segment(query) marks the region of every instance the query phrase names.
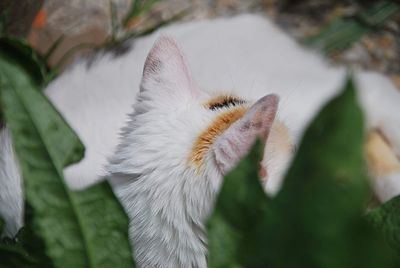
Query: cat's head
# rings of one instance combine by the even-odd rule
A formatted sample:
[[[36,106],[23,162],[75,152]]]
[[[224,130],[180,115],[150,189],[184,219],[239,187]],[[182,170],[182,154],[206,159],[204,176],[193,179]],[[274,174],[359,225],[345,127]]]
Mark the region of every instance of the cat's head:
[[[139,94],[128,126],[123,130],[122,139],[110,166],[110,172],[115,177],[123,178],[125,182],[120,188],[126,195],[131,191],[142,191],[158,199],[153,201],[178,207],[180,201],[187,202],[184,207],[191,211],[201,211],[206,213],[221,184],[224,175],[234,167],[242,157],[246,155],[257,138],[265,142],[265,155],[260,167],[260,174],[264,182],[281,173],[285,165],[282,161],[285,161],[290,150],[290,142],[285,126],[276,119],[279,97],[273,94],[269,94],[255,101],[245,100],[238,96],[226,95],[213,96],[199,88],[192,78],[185,57],[173,39],[161,36],[155,43],[146,60]],[[148,198],[146,202],[153,202]]]

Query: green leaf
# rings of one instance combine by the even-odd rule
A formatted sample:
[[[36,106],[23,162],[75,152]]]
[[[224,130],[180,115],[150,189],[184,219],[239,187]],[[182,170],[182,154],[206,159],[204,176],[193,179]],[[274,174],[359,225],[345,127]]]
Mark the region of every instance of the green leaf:
[[[121,38],[118,40],[116,40],[115,44],[121,44],[126,41],[130,39],[148,35],[152,33],[158,29],[166,26],[176,22],[180,20],[185,16],[188,14],[189,8],[183,10],[178,12],[169,18],[166,19],[156,23],[148,28],[145,29],[140,31],[136,31],[126,34]]]
[[[111,42],[114,42],[116,39],[117,34],[118,36],[119,29],[119,25],[117,21],[117,10],[116,3],[110,1],[110,12],[111,20],[110,18],[111,26]]]
[[[360,12],[354,16],[350,17],[340,17],[325,27],[317,34],[306,39],[304,44],[321,49],[327,53],[331,53],[345,49],[357,41],[363,36],[372,30],[376,30],[376,28],[380,27],[387,21],[392,18],[397,14],[399,14],[400,8],[400,4],[393,1],[380,1],[368,9]]]
[[[51,261],[48,257],[44,255],[43,245],[43,241],[34,235],[32,231],[25,227],[20,230],[14,238],[10,238],[6,237],[1,239],[0,244],[0,267],[14,268],[27,267],[54,267]]]
[[[140,13],[140,4],[141,0],[132,0],[132,2],[129,10],[126,15],[122,21],[123,25],[126,26],[127,26],[128,23]]]
[[[27,221],[26,225],[32,227],[33,232],[44,241],[46,255],[50,257],[56,267],[108,267],[112,264],[117,264],[117,267],[134,267],[127,234],[128,224],[127,218],[108,185],[104,183],[82,192],[71,192],[64,182],[62,170],[64,166],[80,160],[83,155],[83,146],[75,134],[38,88],[38,84],[34,76],[37,70],[30,64],[25,65],[22,60],[7,50],[0,50],[0,101],[7,124],[11,131],[15,151],[19,161],[23,177],[26,200],[32,211],[31,221]]]
[[[383,25],[386,21],[399,14],[400,8],[400,4],[396,1],[390,0],[388,1],[381,1],[374,5],[370,8],[359,14],[358,19],[364,24],[370,27],[375,28]]]
[[[276,200],[283,215],[286,228],[290,229],[291,239],[295,237],[307,251],[300,251],[296,261],[305,260],[312,267],[392,267],[392,258],[388,257],[392,253],[384,243],[382,239],[368,223],[363,216],[369,193],[363,158],[363,122],[361,110],[356,103],[356,96],[353,83],[349,81],[345,86],[345,91],[338,97],[332,100],[320,113],[308,129],[305,134],[297,155],[286,177],[283,187]],[[360,248],[360,244],[366,245]],[[290,226],[295,222],[295,226]]]
[[[369,220],[376,226],[378,230],[382,232],[386,240],[391,247],[400,255],[400,196],[397,196],[379,207],[372,210],[367,215]]]
[[[361,110],[356,103],[356,97],[353,83],[349,81],[345,86],[346,90],[338,97],[332,100],[318,115],[305,133],[297,155],[287,174],[281,191],[276,200],[285,205],[287,200],[296,198],[301,202],[309,202],[307,210],[316,209],[311,213],[320,213],[325,216],[332,215],[336,212],[340,214],[347,213],[351,214],[355,211],[362,213],[365,200],[368,196],[368,186],[362,152],[364,139],[363,132],[363,122]],[[330,205],[332,199],[338,202],[338,206],[330,207],[333,211],[327,211],[323,209],[325,205]],[[319,200],[318,204],[314,204],[312,199],[304,198],[308,195]]]
[[[19,38],[13,37],[0,37],[0,51],[6,52],[16,62],[18,62],[30,70],[31,75],[39,85],[45,84],[46,80],[47,71],[46,66],[46,62],[43,57],[36,52],[25,40]]]
[[[7,27],[9,24],[11,16],[11,11],[12,5],[5,4],[7,5],[2,4],[2,6],[0,3],[0,37],[6,34],[7,30]]]
[[[215,210],[208,223],[209,233],[209,267],[319,267],[323,268],[350,267],[397,267],[392,250],[387,247],[382,238],[367,221],[363,215],[369,194],[362,153],[363,137],[362,113],[356,103],[353,84],[349,81],[345,86],[346,90],[325,107],[306,131],[301,145],[291,167],[287,173],[283,187],[279,194],[273,199],[267,198],[263,192],[256,174],[260,158],[253,152],[231,173],[226,177],[217,201]]]
[[[90,242],[88,246],[92,247],[90,254],[93,254],[93,263],[92,267],[134,267],[132,260],[132,253],[129,241],[128,226],[129,221],[122,207],[115,197],[110,186],[107,182],[102,182],[83,191],[73,193],[76,198],[80,211],[85,217],[81,220],[86,233],[85,235]]]
[[[276,219],[275,212],[273,208],[268,205],[272,202],[265,194],[257,177],[257,173],[262,153],[262,149],[258,141],[247,157],[231,172],[226,176],[213,213],[208,222],[209,252],[209,267],[263,267],[265,251],[265,243],[267,240],[268,226],[265,218]]]
[[[368,33],[369,29],[365,27],[358,21],[352,18],[338,18],[333,22],[329,25],[322,29],[317,35],[309,37],[305,40],[305,44],[309,46],[315,47],[322,50],[327,53],[331,53],[345,49],[358,40],[367,33]]]
[[[35,261],[25,250],[20,244],[9,238],[2,239],[0,243],[0,268],[5,268],[34,267],[39,267]]]
[[[52,44],[47,50],[43,57],[44,62],[48,62],[50,59],[54,54],[54,53],[59,47],[64,40],[65,39],[65,35],[63,34],[61,34]]]

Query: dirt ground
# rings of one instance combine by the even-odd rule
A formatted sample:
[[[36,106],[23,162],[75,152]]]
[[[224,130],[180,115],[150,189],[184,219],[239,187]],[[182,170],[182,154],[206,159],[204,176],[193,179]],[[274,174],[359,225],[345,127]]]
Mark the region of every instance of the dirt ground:
[[[118,35],[122,36],[132,31],[138,31],[154,27],[158,23],[179,14],[184,13],[178,20],[194,20],[219,17],[251,12],[267,16],[295,38],[300,39],[313,35],[319,32],[321,28],[339,17],[353,14],[362,7],[357,1],[289,0],[282,1],[276,0],[253,0],[249,1],[231,0],[165,0],[157,2],[150,10],[137,18],[127,26],[121,27],[117,32],[113,31],[113,22],[120,23],[128,11],[133,0],[45,0],[36,18],[28,35],[29,42],[40,51],[44,53],[62,36],[62,41],[50,59],[50,65],[56,65],[62,58],[64,66],[73,60],[72,54],[78,55],[90,51],[95,47],[110,41],[111,36]],[[400,89],[400,14],[393,19],[389,21],[379,30],[363,36],[360,40],[344,51],[330,55],[332,61],[342,63],[355,64],[367,69],[371,69],[388,74]],[[72,49],[75,53],[68,53]]]

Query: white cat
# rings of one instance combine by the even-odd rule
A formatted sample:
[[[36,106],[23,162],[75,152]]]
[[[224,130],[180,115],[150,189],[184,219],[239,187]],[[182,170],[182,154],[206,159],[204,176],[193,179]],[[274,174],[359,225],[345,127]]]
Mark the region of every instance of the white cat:
[[[80,136],[86,147],[86,154],[84,160],[65,169],[65,177],[72,188],[86,187],[107,175],[131,220],[130,237],[134,245],[134,256],[140,267],[206,267],[206,240],[203,224],[212,207],[215,196],[224,174],[244,155],[256,137],[261,135],[266,141],[261,173],[266,191],[273,194],[278,190],[284,173],[305,127],[324,103],[339,92],[346,76],[345,68],[328,66],[320,55],[304,49],[265,19],[252,15],[243,15],[236,18],[187,23],[168,27],[152,35],[132,42],[129,52],[118,57],[111,53],[99,55],[92,62],[80,61],[54,81],[46,90],[46,94]],[[395,117],[399,110],[400,95],[386,77],[375,73],[355,72],[361,103],[367,117],[368,129],[379,128],[394,148],[396,153],[400,155],[400,120]],[[13,234],[22,225],[22,199],[19,173],[12,154],[12,149],[7,129],[0,131],[0,215],[6,219],[6,234]],[[398,173],[383,174],[376,184],[376,192],[383,201],[400,192],[400,182]],[[147,53],[161,32],[174,37],[187,55],[188,63],[181,50],[171,38],[160,37],[148,56],[143,70],[143,66]]]

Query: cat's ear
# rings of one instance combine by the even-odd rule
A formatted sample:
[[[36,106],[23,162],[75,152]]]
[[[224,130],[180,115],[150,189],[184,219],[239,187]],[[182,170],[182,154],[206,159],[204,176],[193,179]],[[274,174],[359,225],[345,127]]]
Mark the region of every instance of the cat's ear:
[[[166,36],[159,37],[150,51],[145,62],[141,86],[141,92],[146,91],[154,91],[159,92],[156,94],[162,94],[162,92],[169,94],[178,93],[179,95],[186,94],[196,94],[192,81],[192,80],[184,54],[182,52],[176,43],[174,39]]]
[[[213,157],[217,167],[223,175],[230,171],[239,161],[243,157],[248,153],[257,138],[260,138],[265,145],[275,118],[279,101],[279,96],[271,94],[262,98],[249,108],[249,109],[240,119],[235,122],[223,133],[218,137],[211,148]]]

